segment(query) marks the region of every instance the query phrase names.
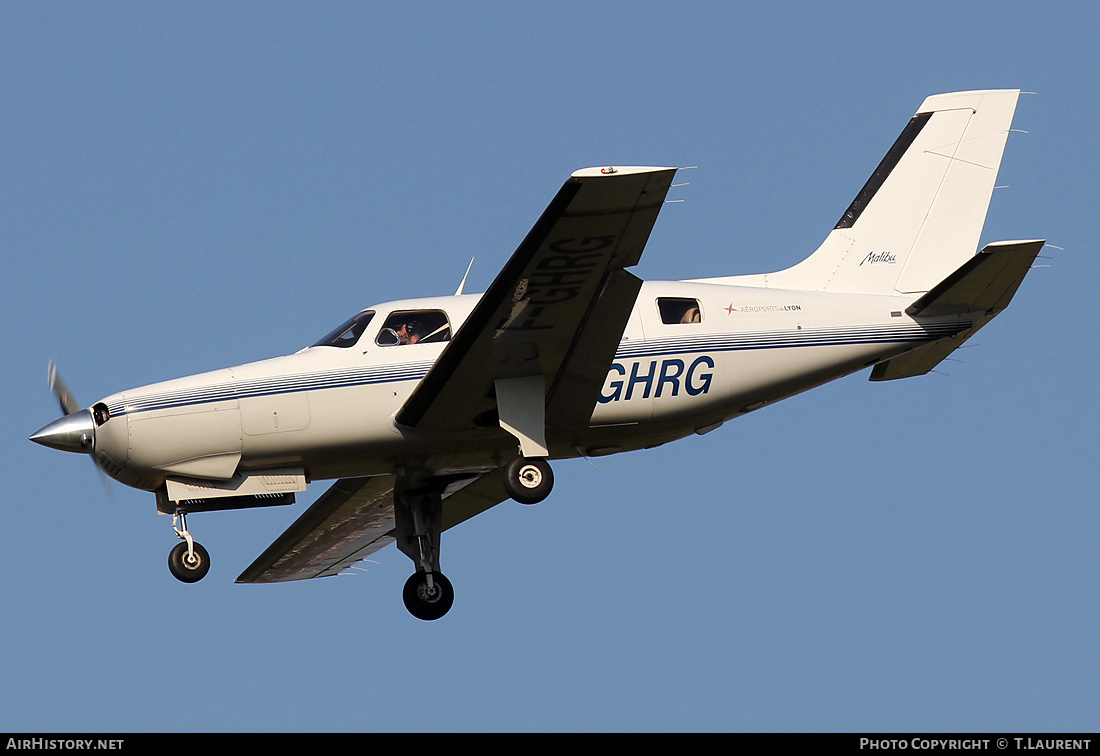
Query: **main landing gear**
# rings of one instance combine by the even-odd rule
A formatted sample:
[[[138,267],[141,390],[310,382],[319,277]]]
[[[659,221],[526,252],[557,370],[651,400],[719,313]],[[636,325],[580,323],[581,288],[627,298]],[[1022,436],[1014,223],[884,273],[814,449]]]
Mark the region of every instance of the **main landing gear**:
[[[404,585],[402,596],[408,612],[420,620],[433,621],[443,617],[454,604],[454,588],[439,568],[440,536],[443,524],[442,509],[442,494],[445,483],[422,470],[419,474],[406,472],[399,475],[394,490],[395,532],[398,548],[414,562],[417,568]],[[553,473],[546,459],[519,456],[503,468],[503,483],[506,493],[518,502],[529,504],[540,502],[548,496],[553,486]]]
[[[454,590],[449,580],[439,571],[429,572],[418,570],[406,582],[403,589],[403,601],[408,611],[416,618],[427,621],[439,619],[448,612],[454,602]]]
[[[523,504],[533,504],[543,501],[550,493],[553,486],[553,475],[551,467],[545,459],[521,457],[514,458],[504,469],[503,483],[506,492],[512,499]]]
[[[450,582],[439,570],[439,550],[442,527],[442,509],[441,484],[435,479],[402,478],[394,491],[395,530],[399,549],[413,560],[417,570],[406,582],[402,595],[407,610],[416,618],[427,621],[439,619],[448,612],[454,602],[454,591]]]
[[[173,576],[182,582],[191,583],[199,581],[208,573],[210,566],[209,554],[202,545],[194,541],[186,526],[186,514],[182,509],[177,509],[173,516],[173,529],[182,542],[176,545],[169,554],[168,563],[169,569]]]

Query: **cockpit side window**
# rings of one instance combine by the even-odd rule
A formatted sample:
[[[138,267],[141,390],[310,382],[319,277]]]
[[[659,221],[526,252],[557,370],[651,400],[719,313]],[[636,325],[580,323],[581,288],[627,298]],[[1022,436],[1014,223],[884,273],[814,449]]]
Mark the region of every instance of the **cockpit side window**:
[[[657,298],[657,304],[662,323],[667,324],[679,324],[700,323],[702,318],[698,300],[691,298]]]
[[[386,320],[379,332],[376,343],[381,346],[393,346],[423,343],[436,343],[450,341],[451,331],[448,319],[445,313],[439,310],[394,311]]]
[[[359,313],[336,328],[312,346],[331,346],[345,348],[353,346],[357,343],[360,337],[375,314],[375,311],[368,310]]]

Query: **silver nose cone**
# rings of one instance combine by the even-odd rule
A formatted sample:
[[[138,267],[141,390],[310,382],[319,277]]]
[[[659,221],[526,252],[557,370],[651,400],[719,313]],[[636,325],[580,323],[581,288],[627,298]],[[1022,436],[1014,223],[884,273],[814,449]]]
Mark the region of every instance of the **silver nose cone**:
[[[95,427],[90,410],[83,410],[62,417],[49,424],[30,436],[30,440],[45,446],[64,451],[90,453],[94,451]]]

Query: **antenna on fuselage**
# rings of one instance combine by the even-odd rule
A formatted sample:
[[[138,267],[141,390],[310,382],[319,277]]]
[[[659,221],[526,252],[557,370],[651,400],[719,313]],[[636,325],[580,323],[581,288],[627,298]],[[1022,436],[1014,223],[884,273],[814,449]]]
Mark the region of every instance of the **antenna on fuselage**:
[[[472,257],[469,265],[462,279],[458,288],[455,293],[455,297],[456,296],[462,295],[467,278],[470,271],[474,262],[475,257]]]

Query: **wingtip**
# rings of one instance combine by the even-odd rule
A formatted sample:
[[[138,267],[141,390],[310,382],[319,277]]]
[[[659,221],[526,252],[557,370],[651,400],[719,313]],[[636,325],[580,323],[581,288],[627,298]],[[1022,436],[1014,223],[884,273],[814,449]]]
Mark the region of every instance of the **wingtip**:
[[[678,169],[671,167],[641,166],[614,166],[608,165],[581,169],[573,172],[570,177],[577,178],[586,178],[615,176],[650,173],[656,173],[666,171],[674,171]]]

